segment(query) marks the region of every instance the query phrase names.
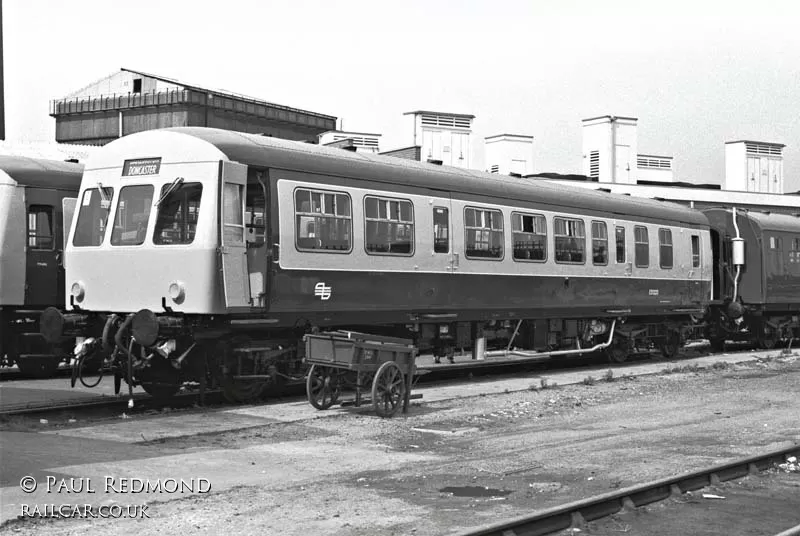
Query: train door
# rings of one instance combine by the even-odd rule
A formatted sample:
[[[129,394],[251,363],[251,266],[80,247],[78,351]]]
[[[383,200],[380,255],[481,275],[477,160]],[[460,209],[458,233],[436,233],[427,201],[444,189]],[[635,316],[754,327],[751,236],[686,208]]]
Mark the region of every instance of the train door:
[[[61,248],[60,229],[61,210],[60,193],[55,190],[26,188],[26,259],[25,304],[35,306],[58,304],[59,288],[59,280],[63,281],[63,269],[60,264]]]
[[[267,284],[270,271],[268,267],[268,248],[271,244],[270,239],[268,209],[269,205],[268,176],[266,171],[250,169],[248,173],[245,221],[247,265],[248,280],[251,304],[256,307],[265,307],[267,303]]]
[[[439,199],[434,201],[432,209],[433,227],[433,254],[436,260],[436,269],[440,269],[446,272],[452,272],[458,268],[458,255],[454,250],[452,231],[453,228],[451,216],[452,210],[451,204],[449,199]]]
[[[230,309],[235,308],[250,307],[251,301],[247,263],[247,247],[245,239],[245,205],[247,193],[247,166],[232,162],[222,161],[220,170],[219,191],[219,255],[225,306]]]
[[[722,244],[719,232],[715,229],[711,229],[710,234],[712,254],[712,300],[717,300],[722,299],[723,294],[724,268],[725,265],[721,257],[722,253]]]

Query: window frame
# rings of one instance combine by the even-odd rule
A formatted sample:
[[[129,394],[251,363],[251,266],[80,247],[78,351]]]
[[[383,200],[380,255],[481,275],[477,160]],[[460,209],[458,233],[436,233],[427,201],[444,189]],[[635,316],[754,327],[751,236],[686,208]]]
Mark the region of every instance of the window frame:
[[[547,218],[544,214],[531,212],[511,211],[511,218],[512,259],[516,262],[531,263],[547,263],[549,256],[549,251],[548,242],[549,238]],[[523,258],[518,258],[516,255],[515,238],[514,234],[520,234],[544,237],[543,243],[544,255],[543,259]],[[520,218],[521,228],[525,229],[522,223],[522,218],[526,216],[542,219],[544,226],[544,234],[534,233],[530,233],[523,231],[514,231],[515,219],[518,215]]]
[[[591,220],[592,242],[592,264],[595,266],[608,266],[610,253],[608,245],[609,241],[608,232],[608,226],[605,221],[597,220]],[[595,242],[605,242],[605,257],[604,262],[599,262],[595,261]],[[605,238],[595,238],[595,224],[601,226],[604,231]]]
[[[440,254],[451,254],[451,231],[450,208],[446,206],[439,205],[435,205],[432,207],[433,237],[433,252]],[[436,210],[440,210],[444,211],[446,222],[447,239],[446,240],[446,250],[443,251],[437,250],[437,240],[441,245],[441,241],[436,235],[437,228],[436,217]]]
[[[73,215],[75,222],[74,230],[71,241],[72,247],[78,248],[93,247],[100,247],[104,245],[109,226],[109,221],[112,216],[111,212],[114,205],[115,194],[118,193],[114,187],[110,186],[102,186],[103,194],[100,193],[101,187],[99,184],[97,187],[87,188],[83,190],[76,204],[76,214]],[[100,211],[105,209],[105,219],[102,232],[98,244],[77,244],[76,241],[79,235],[79,230],[81,230],[82,217],[87,214],[84,209],[92,204],[92,199],[96,194],[98,198]],[[102,202],[103,196],[108,193],[108,207],[103,209]],[[86,195],[91,191],[89,202],[86,201]],[[90,226],[94,225],[94,222],[89,222]]]
[[[354,245],[353,206],[352,198],[349,192],[340,190],[329,190],[306,186],[297,186],[293,191],[292,196],[293,218],[292,227],[293,229],[295,250],[301,253],[347,254],[352,253]],[[300,237],[298,230],[298,218],[303,216],[316,218],[319,216],[350,221],[350,230],[349,249],[345,250],[338,250],[318,248],[304,248],[299,245],[298,241]],[[339,195],[345,196],[349,204],[349,216],[340,216],[334,212],[332,215],[323,213],[305,212],[298,212],[297,207],[297,193],[301,191],[311,193]]]
[[[505,254],[505,236],[504,213],[502,209],[477,206],[471,205],[464,206],[462,215],[463,219],[464,241],[464,255],[466,259],[482,261],[500,261],[504,260]],[[501,253],[499,257],[487,256],[483,257],[479,256],[472,256],[468,254],[468,244],[469,246],[468,233],[470,230],[477,231],[487,231],[490,233],[500,232],[500,235]],[[500,229],[472,226],[468,227],[466,214],[468,210],[473,210],[485,213],[495,213],[499,215]],[[485,251],[492,251],[490,248]]]
[[[120,247],[141,247],[146,243],[149,235],[149,222],[152,217],[153,209],[153,201],[155,199],[155,185],[151,183],[143,183],[141,184],[133,184],[121,186],[115,203],[113,203],[114,211],[114,216],[111,222],[111,234],[109,238],[109,245],[115,248]],[[118,238],[118,242],[114,242],[115,231],[117,224],[117,220],[120,215],[120,203],[127,200],[122,197],[127,189],[133,190],[137,188],[150,188],[151,194],[148,202],[143,204],[148,207],[147,214],[147,218],[144,222],[144,231],[142,240],[137,243],[119,243],[119,241],[124,241],[121,235]],[[141,200],[148,200],[144,196]],[[125,231],[120,233],[126,232],[130,233],[132,231]],[[126,212],[129,207],[125,207]],[[132,214],[131,220],[134,218]],[[127,214],[125,218],[127,221]]]
[[[585,219],[567,216],[553,216],[553,223],[554,251],[554,259],[557,264],[580,265],[585,265],[587,260],[586,245],[586,230]],[[563,260],[559,260],[558,238],[576,238],[582,240],[582,261]],[[562,220],[566,222],[572,222],[579,223],[583,232],[583,236],[573,236],[568,234],[564,235],[557,234],[557,225],[559,220]],[[570,229],[568,225],[566,229]]]
[[[626,227],[619,225],[615,225],[615,258],[616,264],[627,264],[627,234]],[[622,260],[619,259],[620,249],[621,245]],[[621,235],[622,241],[619,241],[620,235],[619,231],[621,231]]]
[[[692,256],[692,268],[701,268],[702,259],[701,258],[700,235],[692,234],[690,237],[690,244]]]
[[[661,269],[672,269],[674,266],[674,243],[672,239],[672,230],[664,227],[658,229],[659,245],[659,265]],[[667,247],[669,250],[669,258],[670,262],[667,266],[664,261],[664,253]],[[668,244],[662,239],[668,236],[669,242]]]
[[[634,265],[638,268],[649,268],[649,229],[643,225],[634,225]],[[640,264],[639,259],[639,246],[643,245],[646,246],[645,264]],[[643,230],[646,241],[641,242],[637,236],[637,231]]]
[[[179,189],[170,195],[186,195],[185,189],[199,187],[199,198],[196,211],[196,220],[192,222],[190,217],[189,202],[186,203],[186,215],[182,217],[187,235],[189,227],[192,223],[195,227],[191,240],[176,242],[163,242],[160,234],[167,230],[167,227],[159,229],[161,221],[162,208],[167,202],[166,198],[157,208],[154,227],[152,233],[151,240],[154,246],[182,246],[192,244],[197,236],[197,228],[199,224],[200,214],[204,184],[200,181],[183,182]],[[167,183],[162,186],[158,199],[160,199],[171,185]],[[170,226],[177,222],[169,221]]]
[[[414,204],[412,200],[405,198],[401,198],[370,194],[363,196],[362,200],[363,216],[362,220],[364,232],[364,250],[367,255],[376,256],[409,257],[414,256],[416,249],[416,230]],[[398,225],[406,225],[411,227],[410,251],[406,253],[405,252],[379,251],[369,251],[367,242],[368,238],[367,225],[367,221],[383,222]],[[391,215],[387,215],[389,219],[367,217],[367,201],[370,199],[375,199],[379,201],[406,203],[410,206],[410,222],[391,219]],[[402,208],[398,205],[398,207],[402,216]]]
[[[26,236],[26,249],[33,251],[54,251],[56,247],[55,209],[52,205],[36,204],[32,204],[27,207]],[[38,223],[39,221],[39,214],[45,214],[49,222],[50,232],[49,236],[41,234]],[[31,216],[36,214],[36,234],[31,235]],[[43,238],[49,238],[50,243],[50,247],[42,247],[37,244]],[[37,245],[31,245],[32,238]]]

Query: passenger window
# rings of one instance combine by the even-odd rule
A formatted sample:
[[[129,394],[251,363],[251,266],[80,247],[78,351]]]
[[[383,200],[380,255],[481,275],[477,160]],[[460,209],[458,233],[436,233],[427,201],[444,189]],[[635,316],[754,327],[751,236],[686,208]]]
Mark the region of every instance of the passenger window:
[[[434,238],[434,252],[439,253],[449,253],[449,209],[445,207],[434,207],[433,212]]]
[[[109,215],[111,203],[114,193],[114,189],[109,187],[100,187],[85,190],[82,196],[73,241],[74,247],[99,246],[103,241]]]
[[[554,221],[555,259],[556,263],[579,263],[581,264],[585,262],[585,225],[583,220],[577,219],[571,219],[556,217]]]
[[[593,221],[592,224],[592,242],[593,264],[596,265],[608,265],[608,239],[607,228],[605,222]]]
[[[624,227],[618,226],[615,228],[616,250],[616,263],[626,263],[626,232]]]
[[[532,214],[512,213],[512,226],[513,258],[516,260],[522,260],[545,261],[547,257],[547,229],[544,215]]]
[[[301,251],[315,251],[345,253],[352,250],[352,230],[351,202],[349,194],[318,190],[298,189],[295,192],[296,244],[297,249]]]
[[[137,185],[135,186],[126,186],[121,189],[111,236],[111,245],[119,246],[141,245],[145,240],[151,207],[153,203],[153,195],[154,187],[150,185]]]
[[[670,229],[659,229],[659,247],[660,267],[664,269],[671,269],[673,266],[673,253],[672,234]]]
[[[412,255],[414,251],[414,230],[413,207],[410,201],[397,199],[368,196],[364,198],[365,236],[365,247],[368,254]]]
[[[464,208],[465,232],[465,254],[466,258],[483,259],[502,259],[504,254],[504,248],[503,217],[501,212],[497,210],[470,208]]]
[[[649,266],[649,237],[647,228],[643,226],[635,226],[634,229],[635,255],[635,263],[636,267],[645,268]]]
[[[696,268],[700,267],[700,240],[698,235],[692,235],[691,238],[692,260],[692,267]]]
[[[55,246],[54,241],[53,214],[53,209],[51,206],[37,205],[30,205],[28,213],[28,248],[39,250],[53,250]]]
[[[243,184],[229,183],[225,182],[223,188],[223,243],[243,244],[244,240],[243,192],[244,188]]]
[[[160,195],[161,197],[170,192],[160,203],[153,238],[153,243],[159,245],[188,244],[192,243],[195,237],[202,191],[202,184],[197,182],[183,183],[170,191],[171,184],[167,184],[162,187]]]

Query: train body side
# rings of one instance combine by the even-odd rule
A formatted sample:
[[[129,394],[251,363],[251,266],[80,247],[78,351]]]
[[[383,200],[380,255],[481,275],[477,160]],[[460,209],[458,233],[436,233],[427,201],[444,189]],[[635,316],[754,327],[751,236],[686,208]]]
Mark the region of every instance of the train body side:
[[[743,303],[762,306],[766,308],[781,309],[800,307],[800,219],[789,215],[739,211],[737,215],[739,234],[745,241],[745,263],[742,267],[738,287],[738,296]],[[730,257],[729,240],[737,235],[732,211],[723,209],[711,209],[704,212],[721,240],[722,260],[719,270],[729,294],[732,287],[732,275],[736,272]]]

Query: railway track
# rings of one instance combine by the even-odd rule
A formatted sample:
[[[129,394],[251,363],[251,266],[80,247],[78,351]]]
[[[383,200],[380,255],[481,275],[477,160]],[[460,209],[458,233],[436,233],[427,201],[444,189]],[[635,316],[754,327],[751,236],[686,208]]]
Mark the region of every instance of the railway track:
[[[688,492],[762,472],[784,462],[792,456],[800,456],[800,443],[788,447],[714,466],[689,472],[679,476],[661,479],[536,512],[514,519],[488,525],[460,533],[459,536],[533,536],[544,535],[570,529],[581,529],[587,522],[594,521],[628,510],[658,502],[673,497],[679,497]],[[800,535],[800,525],[783,532],[778,536]]]
[[[652,361],[648,353],[635,354],[630,361],[618,364],[607,364],[602,358],[594,357],[569,361],[535,360],[495,363],[477,370],[476,365],[481,362],[469,362],[465,367],[433,369],[438,373],[424,375],[418,378],[419,383],[459,381],[467,378],[471,379],[477,375],[501,377],[505,374],[515,373],[522,369],[546,371],[575,370],[585,369],[590,374],[598,367],[623,372],[627,368]],[[124,392],[119,396],[105,394],[88,398],[77,398],[47,402],[41,401],[16,404],[3,404],[0,408],[0,417],[53,413],[69,410],[76,411],[106,408],[125,408],[131,398]],[[199,390],[190,389],[165,401],[154,399],[145,393],[133,393],[134,408],[157,409],[167,406],[172,408],[189,407],[199,402]],[[205,395],[205,404],[224,404],[225,400],[220,391],[209,389]],[[693,349],[678,362],[691,364],[691,359],[703,355],[697,353],[697,349]],[[745,350],[725,352],[733,356],[745,354],[750,356],[751,350]],[[294,389],[299,395],[303,385]],[[782,351],[776,348],[775,353]],[[288,394],[282,391],[279,395]]]

